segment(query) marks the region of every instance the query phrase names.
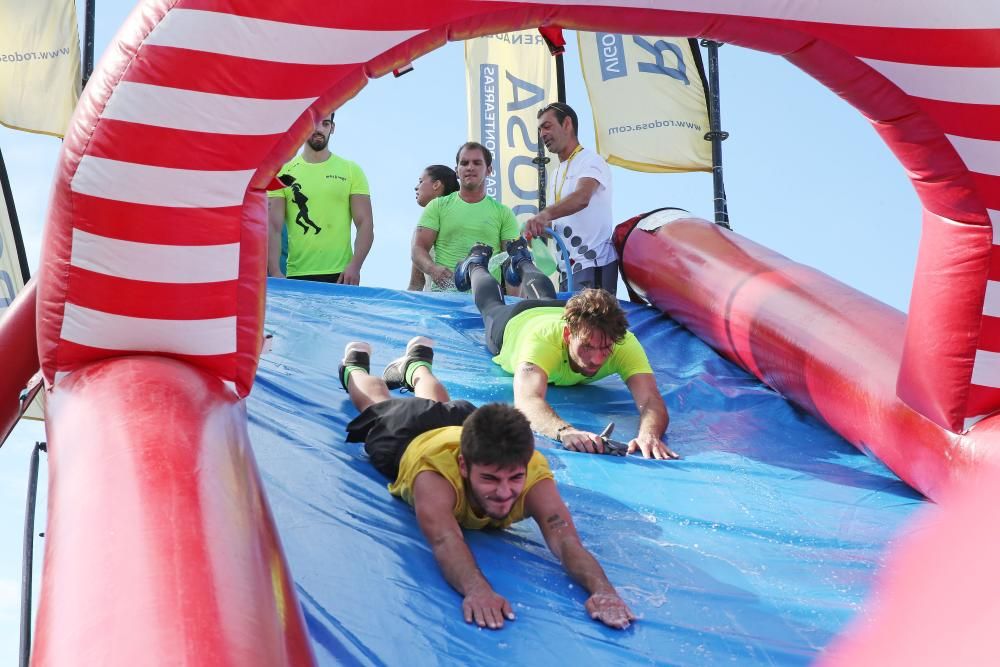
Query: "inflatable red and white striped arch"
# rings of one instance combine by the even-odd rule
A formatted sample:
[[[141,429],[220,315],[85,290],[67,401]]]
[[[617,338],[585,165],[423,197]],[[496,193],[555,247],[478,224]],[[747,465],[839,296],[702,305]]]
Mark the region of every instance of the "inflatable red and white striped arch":
[[[450,40],[545,24],[583,30],[704,37],[782,55],[843,97],[869,119],[910,175],[924,207],[923,231],[898,387],[900,396],[922,414],[954,432],[1000,407],[1000,259],[991,230],[1000,218],[1000,4],[992,0],[838,0],[572,0],[538,4],[502,1],[312,3],[303,0],[265,3],[248,0],[149,0],[136,8],[95,71],[68,129],[56,177],[46,231],[38,301],[40,358],[47,383],[101,358],[140,352],[176,357],[206,369],[245,396],[252,384],[261,342],[266,244],[265,186],[313,128],[313,118],[345,103],[367,83]]]

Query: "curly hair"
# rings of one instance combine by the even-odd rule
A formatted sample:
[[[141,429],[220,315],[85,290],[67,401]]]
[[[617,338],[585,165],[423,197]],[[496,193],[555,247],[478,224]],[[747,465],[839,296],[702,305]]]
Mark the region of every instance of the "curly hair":
[[[627,319],[616,297],[604,290],[591,288],[583,290],[570,298],[565,307],[564,319],[572,335],[601,332],[611,341],[618,344],[626,336],[628,324]]]
[[[461,454],[468,464],[495,465],[505,468],[527,465],[534,452],[534,436],[527,418],[517,409],[510,405],[502,403],[492,403],[480,407],[464,420],[460,441]]]

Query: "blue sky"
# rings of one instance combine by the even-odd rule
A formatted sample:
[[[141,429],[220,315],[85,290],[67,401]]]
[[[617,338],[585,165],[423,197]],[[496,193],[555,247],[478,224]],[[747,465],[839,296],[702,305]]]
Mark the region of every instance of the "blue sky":
[[[919,239],[920,206],[907,175],[864,118],[834,94],[781,58],[726,45],[720,51],[723,128],[732,135],[724,145],[724,167],[733,230],[796,260],[816,268],[900,310],[906,311]],[[377,238],[362,274],[363,285],[404,288],[409,274],[409,237],[420,212],[414,201],[412,189],[424,165],[450,162],[466,133],[464,55],[461,43],[449,45],[418,60],[415,71],[403,77],[377,79],[339,111],[330,149],[359,163],[369,177]],[[22,423],[0,451],[0,530],[4,547],[0,552],[0,664],[16,664],[21,540],[25,481],[32,444],[45,436],[39,423]],[[8,169],[32,269],[36,269],[47,198],[60,144],[53,138],[0,129],[0,146]],[[709,220],[713,217],[711,174],[663,175],[636,173],[614,167],[614,213],[618,221],[663,205],[681,207]],[[576,40],[570,32],[567,59],[567,100],[580,112],[581,142],[593,147],[592,123],[583,82],[576,61]],[[98,57],[130,10],[132,3],[98,0],[96,46]],[[43,530],[44,503],[40,510],[37,530]],[[38,561],[44,541],[37,540]]]

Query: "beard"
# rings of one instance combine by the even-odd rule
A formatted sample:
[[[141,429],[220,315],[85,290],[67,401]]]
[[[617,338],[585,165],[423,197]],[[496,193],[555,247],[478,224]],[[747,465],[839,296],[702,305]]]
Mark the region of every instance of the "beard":
[[[327,146],[329,141],[329,137],[316,133],[311,136],[307,142],[311,149],[317,152],[324,150]]]

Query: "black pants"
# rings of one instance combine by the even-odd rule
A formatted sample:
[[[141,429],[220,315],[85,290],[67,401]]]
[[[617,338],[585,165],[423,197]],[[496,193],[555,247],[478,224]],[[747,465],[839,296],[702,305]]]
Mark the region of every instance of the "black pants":
[[[406,449],[414,438],[428,431],[447,426],[460,426],[476,407],[464,400],[450,401],[443,403],[429,399],[415,397],[407,399],[392,399],[372,404],[347,425],[347,442],[365,442],[364,448],[373,466],[390,480],[395,481],[398,475],[400,461]]]
[[[475,303],[483,318],[488,350],[494,355],[498,354],[502,346],[505,327],[512,318],[526,310],[537,307],[561,307],[566,305],[566,300],[555,299],[556,293],[551,281],[530,262],[525,262],[520,265],[522,278],[521,289],[525,299],[514,305],[506,305],[499,285],[488,271],[474,268],[470,276]]]
[[[316,282],[333,283],[337,283],[342,273],[336,273],[334,274],[320,274],[310,275],[288,276],[289,279],[296,280],[303,280]]]

